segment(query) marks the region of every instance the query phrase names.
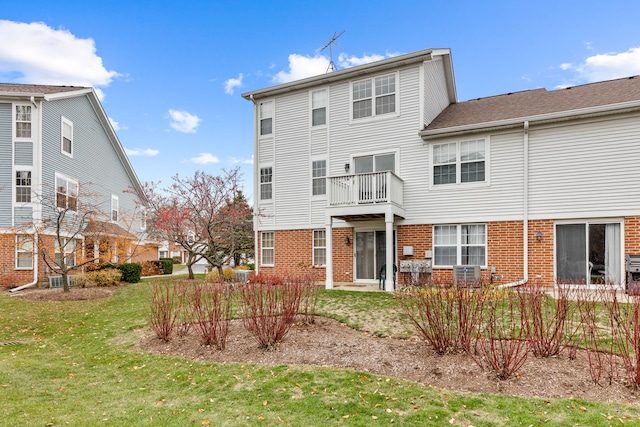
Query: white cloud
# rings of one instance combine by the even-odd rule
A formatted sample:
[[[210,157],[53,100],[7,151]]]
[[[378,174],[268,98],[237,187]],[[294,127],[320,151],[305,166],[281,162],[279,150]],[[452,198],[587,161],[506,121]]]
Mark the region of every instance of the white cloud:
[[[572,68],[573,66],[572,64],[568,63],[562,63],[564,64],[560,64],[560,69],[563,70],[568,70]]]
[[[138,149],[140,148],[133,149],[129,149],[125,148],[125,151],[128,156],[151,156],[151,157],[155,156],[159,154],[159,150],[149,149]]]
[[[250,165],[254,163],[253,159],[253,155],[250,159],[241,159],[233,157],[230,158],[229,161],[232,164],[246,164]]]
[[[289,64],[289,71],[280,71],[273,77],[273,81],[277,83],[284,83],[326,73],[329,65],[329,59],[323,56],[317,55],[313,57],[310,57],[297,54],[290,54],[288,58]]]
[[[274,83],[285,83],[296,80],[319,75],[326,73],[329,67],[330,58],[318,54],[312,57],[296,54],[290,54],[288,58],[289,66],[287,71],[279,71],[272,79]],[[365,55],[359,57],[342,53],[338,57],[337,64],[337,68],[342,69],[377,61],[399,55],[397,53],[393,53]]]
[[[108,119],[111,124],[111,125],[116,132],[120,130],[121,128],[119,122],[116,121],[110,117],[108,117]]]
[[[239,73],[238,78],[231,78],[225,81],[225,93],[228,94],[233,95],[235,88],[243,86],[242,85],[243,77],[243,73]]]
[[[103,64],[102,58],[97,55],[94,40],[90,38],[84,39],[78,38],[65,28],[54,29],[41,22],[25,23],[4,20],[0,20],[0,40],[6,40],[0,44],[0,80],[18,83],[60,85],[87,86],[93,87],[100,86],[108,86],[113,79],[121,75],[115,71],[106,69]],[[102,91],[96,90],[98,96],[103,96]]]
[[[191,158],[192,163],[201,164],[219,163],[219,159],[215,156],[210,153],[200,153],[198,157],[195,157]]]
[[[201,121],[201,119],[197,116],[184,111],[174,110],[169,110],[169,114],[171,121],[170,126],[174,129],[179,132],[186,133],[195,133],[198,126]]]
[[[583,63],[573,67],[569,64],[563,64],[559,67],[564,70],[573,70],[576,74],[576,79],[579,83],[603,81],[640,74],[640,47],[633,47],[625,52],[600,54],[588,57]]]

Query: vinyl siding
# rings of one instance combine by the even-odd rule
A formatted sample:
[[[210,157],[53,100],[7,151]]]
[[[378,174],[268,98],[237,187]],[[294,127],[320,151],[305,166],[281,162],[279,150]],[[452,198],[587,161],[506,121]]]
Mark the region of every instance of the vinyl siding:
[[[24,226],[28,226],[33,223],[33,211],[31,207],[14,207],[14,222],[16,227]]]
[[[29,166],[33,165],[33,142],[28,142],[16,141],[14,148],[14,164],[16,165]]]
[[[424,64],[424,95],[425,103],[423,121],[425,126],[429,124],[436,117],[449,105],[449,97],[447,91],[446,79],[443,60],[439,58],[432,61],[426,61]]]
[[[55,174],[60,173],[78,181],[80,185],[81,197],[83,192],[90,192],[105,213],[109,213],[112,194],[119,196],[119,210],[121,218],[132,216],[135,208],[135,195],[124,192],[132,187],[132,183],[101,123],[86,96],[43,102],[42,136],[43,142],[43,166],[42,177],[45,188],[53,188],[55,184]],[[62,115],[73,123],[73,159],[61,153],[61,131]]]
[[[5,160],[12,159],[12,126],[11,103],[0,103],[0,159],[6,159],[0,162],[0,227],[11,227],[12,185],[12,166],[10,161]]]
[[[640,165],[636,151],[640,145],[640,115],[603,119],[569,125],[530,130],[530,215],[532,219],[556,218],[579,218],[640,215],[640,193],[636,184],[640,181]]]

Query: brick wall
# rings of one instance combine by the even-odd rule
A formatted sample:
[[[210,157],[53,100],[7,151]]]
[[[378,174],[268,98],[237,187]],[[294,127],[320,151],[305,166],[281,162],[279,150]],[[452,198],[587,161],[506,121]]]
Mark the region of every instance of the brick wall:
[[[483,276],[491,277],[491,266],[496,268],[494,276],[499,279],[493,282],[497,284],[504,284],[518,281],[524,279],[523,242],[523,221],[504,221],[502,222],[493,222],[487,224],[487,249],[488,255],[487,259],[489,270]]]
[[[529,248],[529,279],[531,283],[538,283],[547,287],[554,287],[554,262],[555,258],[554,249],[554,220],[531,220],[529,223],[529,234],[528,238]],[[542,234],[542,240],[538,241],[536,235],[539,230]]]

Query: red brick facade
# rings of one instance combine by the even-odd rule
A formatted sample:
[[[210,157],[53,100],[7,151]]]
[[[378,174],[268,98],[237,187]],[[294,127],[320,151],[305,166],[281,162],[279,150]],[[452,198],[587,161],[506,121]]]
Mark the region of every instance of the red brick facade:
[[[483,281],[493,280],[495,284],[502,284],[516,282],[524,279],[523,221],[502,221],[487,223],[487,269],[482,270]],[[528,279],[549,287],[554,286],[554,220],[530,220],[528,230]],[[273,267],[259,267],[262,272],[272,274],[290,273],[303,266],[312,266],[312,229],[303,230],[283,230],[274,232],[274,250],[275,262]],[[397,260],[420,260],[425,258],[425,251],[433,251],[432,231],[434,227],[430,224],[397,226]],[[353,247],[355,236],[352,228],[334,228],[333,233],[333,282],[353,282],[354,264]],[[624,249],[626,253],[640,254],[640,217],[629,217],[624,219]],[[434,268],[433,275],[434,280],[452,280],[452,270],[448,268]],[[407,284],[410,279],[407,275],[398,273],[398,284]],[[403,246],[412,246],[414,256],[403,256]],[[319,280],[324,280],[325,268],[316,268]],[[345,240],[345,236],[349,236],[349,244]],[[491,267],[495,267],[495,273],[491,273]]]

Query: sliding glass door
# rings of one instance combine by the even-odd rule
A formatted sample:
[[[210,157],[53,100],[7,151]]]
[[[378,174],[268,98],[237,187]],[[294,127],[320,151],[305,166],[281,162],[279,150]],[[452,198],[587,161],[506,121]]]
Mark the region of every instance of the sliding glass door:
[[[607,284],[620,285],[622,281],[621,227],[619,223],[588,223],[562,224],[556,224],[556,275],[559,283],[586,284]]]

